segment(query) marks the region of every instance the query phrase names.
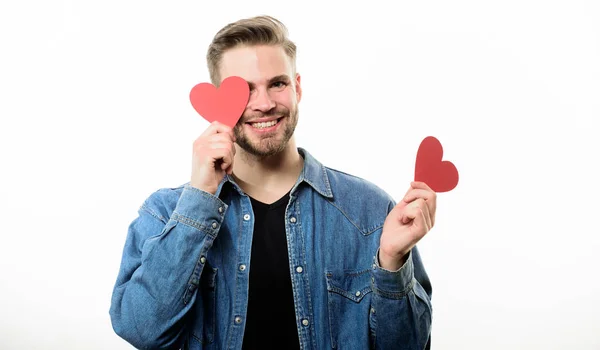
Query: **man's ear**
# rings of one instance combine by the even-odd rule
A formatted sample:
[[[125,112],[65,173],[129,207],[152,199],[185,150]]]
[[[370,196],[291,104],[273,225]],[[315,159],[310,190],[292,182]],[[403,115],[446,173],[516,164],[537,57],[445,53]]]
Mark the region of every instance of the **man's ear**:
[[[300,102],[302,95],[301,81],[301,77],[299,73],[296,73],[295,82],[295,86],[297,102]]]

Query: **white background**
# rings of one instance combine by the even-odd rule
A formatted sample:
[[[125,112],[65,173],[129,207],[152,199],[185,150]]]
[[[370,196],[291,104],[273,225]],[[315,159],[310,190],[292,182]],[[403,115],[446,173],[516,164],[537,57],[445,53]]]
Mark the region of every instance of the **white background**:
[[[37,1],[4,1],[0,7],[0,214],[2,218],[0,252],[0,349],[127,349],[132,348],[112,332],[108,311],[127,229],[142,201],[157,188],[177,186],[189,180],[192,141],[209,125],[192,108],[187,97],[192,85],[209,80],[204,56],[212,36],[224,25],[239,18],[268,13],[284,21],[298,47],[298,64],[304,90],[296,141],[326,165],[369,179],[400,199],[412,179],[416,151],[421,139],[432,134],[444,145],[444,158],[453,161],[461,173],[458,188],[439,195],[436,227],[419,245],[434,287],[433,349],[600,349],[600,231],[598,227],[600,92],[600,7],[598,1],[429,1],[396,3],[379,1],[334,4],[273,1],[208,2],[204,1]]]

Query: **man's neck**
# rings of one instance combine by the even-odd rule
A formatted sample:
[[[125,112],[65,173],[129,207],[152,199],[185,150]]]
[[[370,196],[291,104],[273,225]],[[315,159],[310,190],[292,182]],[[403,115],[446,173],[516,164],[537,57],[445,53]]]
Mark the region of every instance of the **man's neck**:
[[[257,200],[265,203],[270,204],[279,199],[291,189],[297,180],[300,173],[303,167],[304,161],[301,155],[299,154],[293,139],[291,139],[285,149],[285,150],[278,154],[267,158],[258,158],[249,154],[236,145],[237,149],[234,161],[234,171],[233,176],[237,184],[243,189],[245,193]]]

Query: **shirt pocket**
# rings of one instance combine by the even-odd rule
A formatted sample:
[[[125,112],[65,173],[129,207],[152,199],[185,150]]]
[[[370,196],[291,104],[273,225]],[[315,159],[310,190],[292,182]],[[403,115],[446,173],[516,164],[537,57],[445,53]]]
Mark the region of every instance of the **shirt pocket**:
[[[339,347],[346,349],[364,349],[364,344],[368,344],[370,331],[369,320],[371,299],[370,294],[372,292],[370,268],[365,270],[349,271],[327,271],[325,275],[328,290],[327,299],[331,341],[333,350]]]
[[[208,344],[213,342],[214,340],[216,317],[216,309],[217,277],[218,269],[207,266],[204,269],[200,278],[198,294],[192,310],[191,321],[193,325],[191,334],[193,339],[202,344]]]

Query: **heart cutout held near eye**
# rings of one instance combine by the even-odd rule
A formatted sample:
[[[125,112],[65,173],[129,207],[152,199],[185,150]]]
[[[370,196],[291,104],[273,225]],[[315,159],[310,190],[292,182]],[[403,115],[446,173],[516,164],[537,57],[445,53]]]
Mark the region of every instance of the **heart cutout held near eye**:
[[[230,76],[222,81],[221,85],[217,89],[212,83],[201,83],[196,85],[191,89],[189,98],[194,110],[210,123],[217,121],[233,128],[237,123],[241,117],[246,107],[249,97],[249,84],[243,79],[236,76]]]

